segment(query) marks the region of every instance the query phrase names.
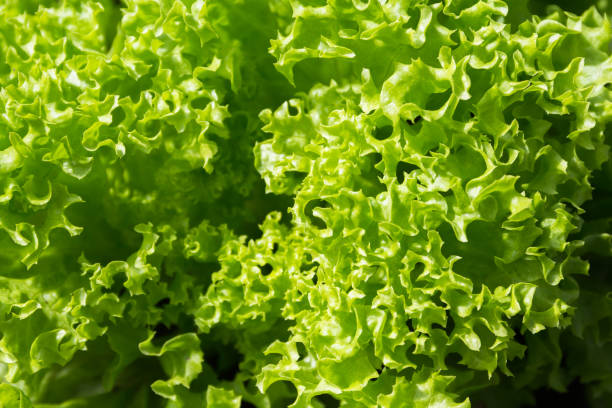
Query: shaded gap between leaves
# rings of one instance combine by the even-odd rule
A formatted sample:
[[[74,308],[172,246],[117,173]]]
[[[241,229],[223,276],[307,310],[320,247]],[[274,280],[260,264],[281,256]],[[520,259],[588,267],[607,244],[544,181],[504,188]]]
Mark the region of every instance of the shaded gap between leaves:
[[[121,26],[122,14],[121,9],[126,7],[121,0],[112,0],[112,4],[110,8],[105,26],[105,30],[106,50],[108,53],[112,48],[114,43]]]

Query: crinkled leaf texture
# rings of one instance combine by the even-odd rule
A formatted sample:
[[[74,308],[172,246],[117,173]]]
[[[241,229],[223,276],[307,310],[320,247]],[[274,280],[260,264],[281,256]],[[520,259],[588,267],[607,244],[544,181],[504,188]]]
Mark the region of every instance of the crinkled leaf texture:
[[[516,0],[98,0],[6,0],[0,6],[0,405],[8,407],[261,407],[463,407],[488,398],[518,407],[540,386],[563,391],[576,379],[587,385],[593,401],[612,398],[612,292],[608,270],[612,258],[610,128],[612,113],[612,31],[607,1],[580,3]]]

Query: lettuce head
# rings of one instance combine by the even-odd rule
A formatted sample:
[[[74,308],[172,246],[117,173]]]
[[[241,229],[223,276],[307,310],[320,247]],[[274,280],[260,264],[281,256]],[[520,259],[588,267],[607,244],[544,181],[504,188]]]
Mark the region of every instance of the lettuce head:
[[[609,1],[449,0],[7,0],[0,3],[0,406],[44,408],[111,407],[296,408],[351,407],[361,408],[516,407],[541,402],[543,388],[563,392],[579,384],[588,404],[604,407],[612,396],[612,166],[610,159],[612,106],[612,24]]]

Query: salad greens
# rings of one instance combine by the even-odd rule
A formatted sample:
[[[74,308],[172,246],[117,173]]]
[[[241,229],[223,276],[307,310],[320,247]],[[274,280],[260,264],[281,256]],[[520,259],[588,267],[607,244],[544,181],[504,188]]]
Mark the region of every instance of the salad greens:
[[[533,403],[538,389],[549,388],[562,392],[575,383],[583,384],[593,407],[612,397],[612,171],[610,158],[612,106],[612,23],[608,1],[572,2],[481,0],[5,0],[0,3],[0,405],[13,408],[144,407],[272,408],[277,407],[469,407],[471,403],[499,407]]]

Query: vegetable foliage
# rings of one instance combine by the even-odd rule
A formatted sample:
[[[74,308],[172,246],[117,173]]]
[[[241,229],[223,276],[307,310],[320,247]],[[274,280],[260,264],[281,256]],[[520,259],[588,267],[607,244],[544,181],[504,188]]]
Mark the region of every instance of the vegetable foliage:
[[[0,8],[0,400],[5,407],[325,407],[468,407],[473,399],[517,406],[530,402],[534,390],[546,386],[561,391],[576,380],[586,384],[593,405],[612,393],[612,284],[607,274],[612,258],[612,165],[610,161],[612,102],[612,30],[605,0],[583,7],[561,2],[568,12],[544,2],[488,0],[4,0]]]

